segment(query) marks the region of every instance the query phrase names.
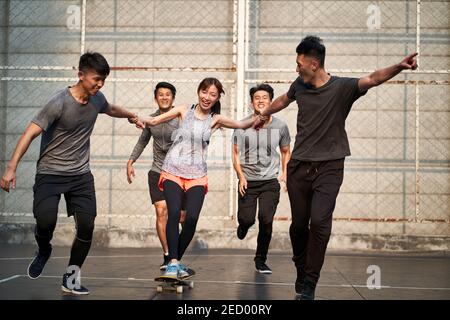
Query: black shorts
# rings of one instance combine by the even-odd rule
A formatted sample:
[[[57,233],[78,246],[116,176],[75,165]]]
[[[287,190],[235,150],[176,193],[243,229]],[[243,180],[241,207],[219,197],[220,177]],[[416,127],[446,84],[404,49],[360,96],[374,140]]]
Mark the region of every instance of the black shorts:
[[[94,178],[91,172],[73,176],[68,176],[44,174],[37,174],[35,178],[35,183],[33,187],[34,198],[33,201],[33,213],[36,218],[41,213],[57,213],[61,194],[63,194],[66,202],[67,212],[68,216],[78,213],[84,213],[92,216],[96,216],[96,199],[94,183]]]
[[[160,176],[160,173],[159,173],[155,171],[149,171],[148,174],[148,179],[149,191],[152,204],[159,201],[165,200],[163,192],[159,189],[158,184]]]
[[[158,184],[160,176],[160,173],[153,171],[150,170],[148,173],[148,179],[149,191],[152,204],[154,204],[159,201],[165,201],[164,192],[159,189]],[[185,201],[185,197],[183,197],[182,204],[182,210],[185,210],[186,206]]]

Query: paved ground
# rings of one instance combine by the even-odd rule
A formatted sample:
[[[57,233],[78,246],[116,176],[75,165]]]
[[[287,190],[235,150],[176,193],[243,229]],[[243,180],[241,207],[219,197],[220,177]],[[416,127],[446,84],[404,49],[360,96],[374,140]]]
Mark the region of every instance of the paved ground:
[[[127,249],[93,248],[82,269],[82,284],[91,290],[91,294],[83,297],[75,297],[61,293],[60,286],[63,273],[67,265],[70,248],[64,247],[55,247],[41,278],[34,280],[29,279],[26,273],[27,266],[34,255],[35,247],[28,245],[14,245],[0,244],[0,299],[103,299],[164,300],[294,300],[296,296],[294,291],[295,271],[290,252],[270,252],[267,264],[273,269],[273,275],[262,275],[255,272],[253,261],[253,250],[212,249],[207,250],[189,251],[183,260],[186,264],[196,270],[195,288],[180,294],[168,291],[157,293],[154,278],[160,274],[159,267],[162,257],[159,249]],[[450,257],[444,253],[436,254],[364,254],[329,252],[326,257],[319,284],[316,291],[316,299],[331,300],[398,299],[441,299],[450,300]],[[367,285],[368,279],[372,274],[367,271],[369,266],[379,266],[381,277],[381,289],[369,289]]]

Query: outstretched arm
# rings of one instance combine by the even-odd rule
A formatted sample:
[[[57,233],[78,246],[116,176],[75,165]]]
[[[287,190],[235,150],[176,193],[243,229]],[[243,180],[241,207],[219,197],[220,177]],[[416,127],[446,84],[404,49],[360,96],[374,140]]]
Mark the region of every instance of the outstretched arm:
[[[145,125],[153,126],[162,123],[169,121],[175,118],[179,117],[183,118],[187,110],[188,106],[184,105],[180,106],[178,106],[173,108],[166,112],[155,117],[148,116],[144,117],[143,117],[139,120]]]
[[[4,174],[0,182],[0,187],[9,193],[10,185],[12,182],[12,188],[14,189],[16,185],[16,170],[18,166],[20,160],[25,153],[29,147],[31,143],[36,137],[42,133],[42,128],[35,124],[36,123],[31,122],[26,129],[20,138],[16,146],[12,156],[8,164]]]
[[[253,128],[257,130],[263,126],[265,121],[264,117],[270,116],[270,115],[279,111],[287,107],[293,100],[289,99],[287,95],[287,93],[285,93],[274,100],[268,107],[263,109],[260,113],[261,117],[255,120],[253,124]]]
[[[270,106],[261,110],[261,115],[264,116],[268,116],[272,114],[280,111],[285,108],[293,101],[288,98],[287,93],[285,93],[274,100],[270,105]]]
[[[222,128],[220,127],[235,129],[245,129],[250,128],[253,124],[255,120],[253,117],[244,120],[235,120],[227,117],[223,115],[219,114],[220,115],[215,115],[211,126],[213,129]]]
[[[105,112],[108,115],[112,117],[119,118],[127,118],[129,122],[134,124],[139,128],[143,129],[144,127],[140,121],[139,120],[138,116],[134,113],[129,111],[122,107],[116,106],[118,105],[109,104]]]
[[[413,70],[417,69],[417,62],[415,58],[417,55],[417,53],[413,53],[404,58],[400,63],[393,65],[389,67],[377,70],[367,76],[360,78],[358,82],[358,86],[361,93],[371,88],[379,85],[392,78],[401,72],[401,71],[409,69]]]

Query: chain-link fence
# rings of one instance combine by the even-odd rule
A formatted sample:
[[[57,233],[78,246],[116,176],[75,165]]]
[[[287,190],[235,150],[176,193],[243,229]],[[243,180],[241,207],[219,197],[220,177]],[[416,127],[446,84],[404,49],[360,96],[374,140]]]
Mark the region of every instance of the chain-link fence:
[[[303,36],[314,34],[322,38],[327,48],[326,68],[331,74],[358,77],[379,68],[399,62],[407,53],[419,51],[419,71],[401,73],[388,83],[374,89],[356,102],[347,120],[347,127],[352,153],[347,159],[345,175],[334,216],[334,234],[390,234],[450,236],[450,99],[449,86],[450,53],[449,1],[286,1],[225,0],[145,1],[136,0],[26,1],[0,0],[0,138],[1,170],[5,167],[22,132],[32,117],[58,89],[74,83],[79,54],[88,50],[103,53],[113,68],[103,91],[108,100],[141,114],[148,114],[157,107],[153,100],[153,87],[159,81],[170,81],[177,87],[176,104],[196,102],[196,86],[205,76],[215,76],[224,83],[226,94],[222,99],[223,113],[234,118],[250,113],[248,89],[258,82],[268,82],[274,87],[276,96],[285,93],[295,77],[295,48]],[[91,165],[96,181],[98,212],[97,225],[120,228],[153,228],[155,215],[149,199],[146,178],[152,157],[150,143],[136,164],[136,181],[130,185],[126,182],[126,163],[140,132],[123,120],[100,115],[91,138]],[[207,230],[234,227],[237,199],[236,180],[231,161],[231,130],[223,130],[214,135],[209,150],[209,173],[210,191],[205,201],[199,227]],[[0,193],[0,218],[3,223],[32,223],[32,188],[39,145],[37,140],[31,146],[19,165],[17,188],[10,194]],[[287,232],[290,216],[288,193],[282,193],[276,216],[276,232]],[[276,115],[288,123],[292,138],[296,132],[297,105],[293,104]],[[60,205],[62,220],[65,215],[65,205],[63,199]]]

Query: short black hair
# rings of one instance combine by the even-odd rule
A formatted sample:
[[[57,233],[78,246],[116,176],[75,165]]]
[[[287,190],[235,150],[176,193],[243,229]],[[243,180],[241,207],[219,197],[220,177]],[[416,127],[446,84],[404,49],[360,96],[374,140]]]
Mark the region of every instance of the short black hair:
[[[322,41],[323,40],[316,36],[308,36],[303,39],[302,40],[298,46],[297,45],[296,51],[298,55],[303,54],[306,56],[308,56],[317,58],[320,62],[320,66],[324,68],[326,50],[325,47],[322,42]]]
[[[89,70],[93,70],[96,72],[100,75],[106,77],[108,76],[110,72],[110,68],[108,63],[104,57],[104,56],[99,53],[95,52],[87,52],[80,57],[79,64],[79,71],[85,72]]]
[[[272,87],[269,84],[265,83],[261,83],[256,86],[251,88],[249,92],[251,99],[253,102],[253,97],[256,92],[259,91],[265,91],[269,93],[270,100],[273,100],[274,95],[274,91]]]
[[[172,94],[175,99],[176,91],[176,87],[171,84],[167,82],[158,82],[156,86],[154,92],[154,96],[156,99],[158,89],[163,88],[169,89],[172,93]]]

